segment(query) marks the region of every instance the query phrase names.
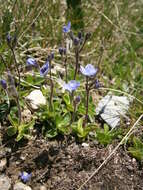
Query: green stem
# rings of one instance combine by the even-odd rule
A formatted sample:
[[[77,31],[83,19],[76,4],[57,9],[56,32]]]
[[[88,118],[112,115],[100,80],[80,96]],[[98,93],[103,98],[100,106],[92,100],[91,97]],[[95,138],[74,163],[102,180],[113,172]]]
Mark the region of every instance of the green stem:
[[[50,77],[50,89],[51,87],[50,91],[51,89],[50,96],[49,105],[49,109],[52,110],[53,106],[53,93],[54,85],[52,79],[51,66],[51,61],[49,61]]]
[[[88,113],[89,99],[89,88],[88,87],[89,79],[90,78],[86,77],[86,106],[85,104],[86,108],[85,118],[84,127],[86,125],[88,118]]]
[[[74,80],[76,80],[76,76],[78,72],[79,66],[79,51],[77,47],[75,50],[75,52],[76,64],[75,62],[76,66],[74,76]]]
[[[20,72],[18,66],[18,65],[15,54],[14,50],[10,45],[10,48],[12,52],[15,64],[15,65],[18,75],[19,82],[18,83],[18,89],[20,86]]]
[[[21,109],[19,101],[19,97],[17,98],[16,99],[16,100],[18,111],[19,124],[20,126],[21,122]]]
[[[64,63],[65,65],[65,78],[67,84],[67,72],[68,74],[67,69],[67,57],[66,55]]]

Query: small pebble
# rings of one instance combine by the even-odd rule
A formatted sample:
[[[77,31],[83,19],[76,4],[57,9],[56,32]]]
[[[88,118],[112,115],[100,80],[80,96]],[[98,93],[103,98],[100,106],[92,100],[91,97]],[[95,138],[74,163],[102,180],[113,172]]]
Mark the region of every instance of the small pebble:
[[[136,163],[136,159],[134,157],[132,160],[133,163]]]
[[[0,175],[0,189],[3,190],[10,190],[11,186],[11,180],[9,179],[10,178],[4,175]],[[20,189],[19,188],[19,190],[20,190]]]
[[[26,185],[21,182],[19,182],[15,184],[13,190],[32,190],[31,187],[30,187]]]
[[[2,172],[6,167],[7,162],[6,158],[4,158],[0,160],[0,171]]]
[[[40,190],[47,190],[47,189],[43,184],[41,187],[40,185]]]
[[[82,143],[82,147],[86,147],[84,148],[89,147],[89,144],[85,143]]]

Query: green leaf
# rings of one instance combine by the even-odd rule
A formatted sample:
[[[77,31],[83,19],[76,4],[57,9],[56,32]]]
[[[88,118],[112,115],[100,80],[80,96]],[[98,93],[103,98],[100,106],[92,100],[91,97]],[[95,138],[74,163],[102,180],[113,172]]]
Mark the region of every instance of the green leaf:
[[[140,161],[143,160],[143,144],[139,138],[134,137],[133,140],[133,147],[129,147],[128,151],[129,149],[129,151],[132,155],[134,157],[138,160]]]
[[[74,122],[74,124],[71,125],[73,126],[71,126],[74,133],[80,138],[86,138],[89,133],[89,131],[92,129],[90,128],[92,127],[88,126],[83,127],[83,122],[84,118],[80,118],[78,121],[77,126]]]
[[[51,129],[47,131],[46,130],[45,136],[48,138],[53,138],[58,135],[56,128],[53,128]]]
[[[78,122],[77,129],[78,133],[82,136],[83,136],[83,131],[84,133],[83,126],[83,118],[80,118]]]
[[[70,105],[71,104],[70,99],[70,98],[69,94],[64,94],[63,99],[66,104],[66,105]]]
[[[69,131],[69,127],[68,126],[71,120],[71,118],[70,114],[66,114],[64,117],[60,116],[59,115],[57,120],[56,118],[56,125],[59,131],[65,134],[67,134]]]
[[[109,126],[106,124],[104,124],[104,132],[107,133],[109,132]]]
[[[12,119],[12,114],[8,116],[8,118],[12,126],[16,126],[17,128],[18,124],[18,119],[13,117]]]
[[[104,128],[105,129],[97,129],[96,133],[96,137],[99,142],[105,146],[106,146],[112,142],[112,141],[115,137],[114,133],[111,133],[109,130],[108,124],[107,126],[105,123]]]
[[[38,85],[42,84],[45,80],[46,79],[40,76],[36,76],[28,75],[25,77],[25,82],[24,79],[22,82],[21,80],[21,85],[23,85],[25,87],[29,87],[31,85]]]
[[[14,136],[17,132],[17,127],[15,126],[10,126],[7,128],[7,132],[8,136]]]
[[[1,103],[0,106],[0,120],[4,119],[6,117],[8,110],[8,104],[4,103]]]
[[[16,139],[18,141],[20,141],[25,135],[29,134],[31,128],[32,130],[33,126],[34,128],[35,120],[32,120],[30,123],[26,124],[22,124],[19,126],[18,127],[18,135]]]

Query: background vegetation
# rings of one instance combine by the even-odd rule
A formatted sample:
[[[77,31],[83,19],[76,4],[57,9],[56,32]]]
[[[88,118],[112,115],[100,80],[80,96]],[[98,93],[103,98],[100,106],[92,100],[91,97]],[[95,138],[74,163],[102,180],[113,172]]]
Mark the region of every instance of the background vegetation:
[[[132,125],[142,112],[143,110],[143,52],[143,2],[140,0],[135,1],[133,0],[118,0],[114,1],[102,0],[98,1],[90,0],[40,0],[0,0],[0,53],[8,64],[12,64],[12,58],[6,43],[6,36],[8,32],[12,35],[16,34],[18,41],[17,40],[16,55],[21,69],[25,64],[27,56],[34,56],[41,64],[45,61],[45,57],[52,48],[56,52],[61,43],[62,30],[62,26],[70,20],[72,24],[72,28],[76,34],[78,31],[91,32],[92,36],[81,56],[81,60],[85,65],[91,63],[100,68],[98,76],[100,81],[103,83],[107,90],[102,91],[102,95],[106,94],[109,88],[115,90],[114,94],[121,95],[123,91],[131,96],[136,97],[128,114],[131,119],[131,123]],[[4,63],[0,59],[0,77],[4,76],[5,67]],[[0,102],[3,98],[2,92],[0,95]],[[73,58],[71,53],[70,59],[72,63]],[[126,123],[123,122],[123,126],[126,127]],[[140,127],[139,131],[143,131]],[[139,136],[143,139],[143,135]]]

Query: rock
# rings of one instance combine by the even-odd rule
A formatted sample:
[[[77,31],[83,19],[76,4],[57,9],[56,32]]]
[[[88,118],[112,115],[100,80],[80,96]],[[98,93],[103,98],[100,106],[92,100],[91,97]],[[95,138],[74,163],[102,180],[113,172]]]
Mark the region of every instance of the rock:
[[[128,109],[129,109],[129,105],[130,101],[128,97],[124,96],[117,96],[111,95],[107,95],[103,98],[102,98],[98,105],[96,109],[96,114],[101,116],[102,119],[112,128],[113,128],[117,127],[120,123],[121,117],[128,118],[125,115]]]
[[[21,182],[19,182],[15,184],[13,190],[32,190],[31,187],[30,187],[26,185]]]
[[[89,147],[89,144],[85,143],[82,143],[82,147],[86,147],[84,148]]]
[[[2,172],[6,167],[7,162],[6,158],[4,158],[0,160],[0,172]]]
[[[0,189],[3,190],[10,190],[11,186],[11,180],[9,179],[10,178],[4,175],[0,175]]]
[[[41,187],[40,185],[40,190],[47,190],[47,189],[43,184]]]
[[[31,108],[34,110],[37,110],[38,109],[40,105],[46,105],[46,98],[45,98],[40,90],[36,90],[32,91],[26,98],[25,97],[26,101],[30,107]]]
[[[28,109],[26,108],[28,107],[25,107],[21,114],[22,114],[22,120],[26,123],[30,122],[31,121],[33,116],[32,115],[30,110]]]

